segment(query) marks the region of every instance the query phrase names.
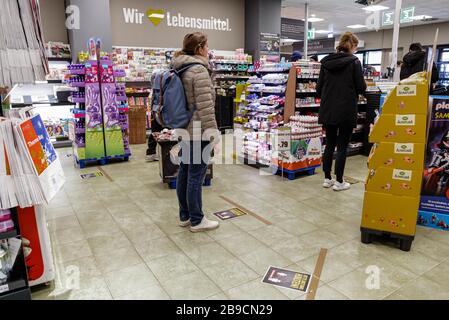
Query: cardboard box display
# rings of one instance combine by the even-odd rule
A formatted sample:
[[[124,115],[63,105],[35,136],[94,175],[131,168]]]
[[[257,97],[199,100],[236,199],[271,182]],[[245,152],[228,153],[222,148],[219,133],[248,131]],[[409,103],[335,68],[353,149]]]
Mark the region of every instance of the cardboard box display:
[[[394,233],[403,235],[414,236],[416,231],[416,227],[420,197],[411,197],[388,195],[388,194],[372,192],[365,192],[362,220],[361,226],[365,228]]]
[[[366,191],[382,193],[400,196],[419,197],[421,193],[421,186],[423,171],[421,170],[406,170],[393,168],[379,167],[379,168],[370,170],[369,174],[366,179],[365,186]]]
[[[383,143],[374,144],[371,150],[368,160],[368,169],[374,169],[382,167],[403,169],[406,170],[423,170],[424,166],[425,148],[425,144],[421,143],[397,143],[381,142]]]
[[[372,132],[370,133],[369,140],[371,143],[390,142],[424,143],[426,142],[426,133],[427,119],[426,115],[417,114],[399,115],[382,114],[374,126]]]
[[[382,107],[382,114],[421,114],[426,115],[428,111],[428,88],[427,81],[419,83],[411,84],[398,84],[390,93],[387,97]]]

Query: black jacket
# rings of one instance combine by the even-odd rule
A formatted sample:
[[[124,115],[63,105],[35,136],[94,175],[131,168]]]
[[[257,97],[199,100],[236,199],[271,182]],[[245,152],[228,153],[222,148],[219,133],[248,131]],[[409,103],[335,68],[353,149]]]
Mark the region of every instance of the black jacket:
[[[425,51],[410,51],[404,56],[403,60],[403,64],[401,68],[400,77],[401,80],[405,79],[416,73],[424,71],[427,69],[427,55]],[[432,78],[430,82],[435,83],[439,80],[439,76],[437,68],[435,64],[433,64],[432,73]]]
[[[317,93],[321,100],[319,112],[319,123],[326,125],[336,125],[357,127],[357,118],[358,96],[366,91],[366,83],[364,79],[362,67],[360,62],[356,56],[346,53],[334,53],[324,58],[321,62],[321,69],[317,86]]]

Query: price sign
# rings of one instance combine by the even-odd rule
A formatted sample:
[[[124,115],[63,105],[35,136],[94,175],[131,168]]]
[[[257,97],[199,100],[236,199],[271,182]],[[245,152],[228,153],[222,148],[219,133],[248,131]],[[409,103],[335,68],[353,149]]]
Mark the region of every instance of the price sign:
[[[280,151],[278,152],[286,151],[290,151],[291,147],[291,128],[289,127],[283,127],[276,129],[273,133],[273,142],[272,140],[273,151]]]

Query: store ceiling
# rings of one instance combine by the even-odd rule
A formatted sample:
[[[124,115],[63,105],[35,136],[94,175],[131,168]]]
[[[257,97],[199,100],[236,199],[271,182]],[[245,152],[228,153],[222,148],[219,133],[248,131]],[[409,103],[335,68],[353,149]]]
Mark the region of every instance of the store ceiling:
[[[309,14],[315,14],[317,18],[321,18],[325,21],[313,23],[313,27],[317,30],[333,30],[335,34],[339,34],[347,30],[358,32],[370,31],[367,29],[351,29],[347,28],[348,25],[361,24],[365,24],[366,19],[371,13],[361,9],[366,6],[355,3],[356,0],[282,0],[282,17],[296,19],[304,19],[304,3],[309,2]],[[449,11],[448,0],[403,0],[403,8],[415,6],[415,16],[420,15],[424,15],[431,16],[439,19],[434,21],[418,21],[410,23],[405,23],[400,26],[403,27],[449,21]],[[376,2],[380,5],[388,7],[394,11],[396,0],[385,0]],[[326,37],[326,34],[317,34],[316,37]],[[393,27],[389,26],[381,29],[388,29]]]

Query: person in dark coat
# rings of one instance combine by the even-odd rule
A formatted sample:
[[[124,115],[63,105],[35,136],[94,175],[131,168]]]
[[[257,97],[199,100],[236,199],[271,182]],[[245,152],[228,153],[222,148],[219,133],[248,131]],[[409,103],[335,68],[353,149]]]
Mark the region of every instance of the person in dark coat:
[[[297,51],[294,51],[292,54],[291,58],[291,62],[295,62],[302,59],[302,55],[301,52]]]
[[[319,123],[322,124],[326,132],[326,146],[323,158],[323,169],[325,176],[323,187],[328,188],[333,187],[333,190],[338,191],[346,190],[350,188],[350,184],[343,180],[348,145],[352,135],[353,130],[357,124],[357,111],[359,94],[363,94],[367,87],[364,79],[362,66],[359,59],[353,54],[357,51],[358,38],[350,32],[345,32],[341,38],[336,53],[331,54],[321,60],[321,69],[317,86],[317,93],[321,100],[319,115]],[[336,146],[337,148],[337,155],[335,167],[336,181],[333,181],[331,175],[333,156]]]
[[[416,73],[428,70],[427,69],[427,55],[420,43],[414,43],[409,46],[409,51],[403,58],[403,63],[401,67],[400,80],[405,79]],[[432,76],[431,83],[434,84],[439,81],[439,77],[438,70],[435,64],[433,64],[432,71]]]

